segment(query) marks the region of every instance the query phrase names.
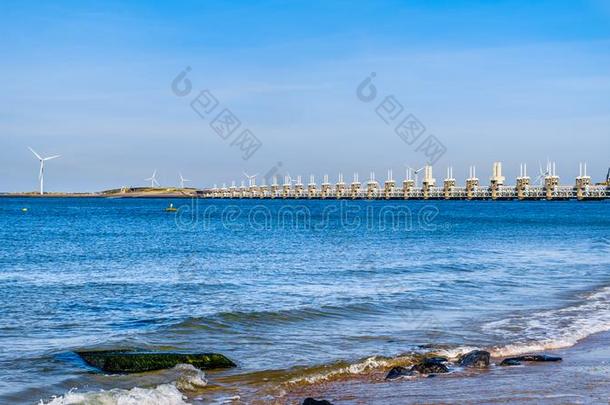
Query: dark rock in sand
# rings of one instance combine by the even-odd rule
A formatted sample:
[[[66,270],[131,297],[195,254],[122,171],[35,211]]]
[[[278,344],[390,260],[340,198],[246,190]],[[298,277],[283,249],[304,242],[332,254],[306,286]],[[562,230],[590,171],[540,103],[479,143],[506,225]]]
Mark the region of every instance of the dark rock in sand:
[[[557,356],[541,355],[527,355],[523,356],[520,356],[516,358],[518,361],[535,362],[553,362],[562,361],[562,358]]]
[[[458,365],[462,367],[481,368],[488,367],[490,363],[490,353],[486,351],[474,350],[460,357]]]
[[[421,374],[433,374],[446,373],[450,370],[440,361],[436,358],[432,358],[430,359],[425,359],[421,362],[415,365],[411,369],[411,371],[415,371]]]
[[[517,360],[510,358],[506,358],[508,359],[504,359],[500,364],[500,366],[516,366],[521,365],[521,362]]]
[[[539,355],[523,355],[525,356],[520,356],[507,358],[503,360],[500,364],[502,366],[510,366],[519,365],[523,362],[553,362],[562,361],[562,358],[557,356]]]
[[[127,350],[111,350],[109,351],[86,351],[76,352],[87,364],[108,373],[134,373],[157,370],[172,368],[178,364],[190,364],[199,369],[203,370],[236,367],[235,363],[223,355],[215,353],[182,353],[135,351]]]
[[[326,400],[318,400],[311,398],[306,398],[303,403],[302,405],[332,405],[332,403]]]
[[[390,380],[399,378],[405,376],[410,376],[415,375],[415,372],[403,367],[397,366],[398,367],[393,367],[388,373],[385,378],[386,380]]]

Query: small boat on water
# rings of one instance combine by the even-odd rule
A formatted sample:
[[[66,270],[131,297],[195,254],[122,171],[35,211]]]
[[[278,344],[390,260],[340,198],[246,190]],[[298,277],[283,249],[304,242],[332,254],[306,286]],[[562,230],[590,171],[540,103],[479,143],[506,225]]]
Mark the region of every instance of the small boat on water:
[[[173,206],[173,203],[169,203],[171,204],[166,208],[165,207],[165,212],[176,212],[177,210],[178,209]]]

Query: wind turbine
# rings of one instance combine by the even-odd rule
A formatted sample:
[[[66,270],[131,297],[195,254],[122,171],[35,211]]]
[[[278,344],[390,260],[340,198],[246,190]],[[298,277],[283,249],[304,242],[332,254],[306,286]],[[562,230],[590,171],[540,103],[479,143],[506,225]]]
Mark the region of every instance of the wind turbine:
[[[180,183],[182,189],[183,189],[185,188],[185,184],[186,182],[190,182],[192,180],[186,179],[184,178],[180,172],[179,171]]]
[[[249,186],[255,186],[256,184],[256,178],[258,175],[258,173],[253,175],[248,175],[248,173],[244,172],[243,173],[248,180]]]
[[[40,162],[39,181],[40,179],[40,194],[43,195],[44,193],[44,162],[50,160],[60,157],[60,155],[56,155],[44,158],[42,157],[30,147],[28,147],[33,154],[37,157]]]
[[[539,162],[539,174],[536,179],[541,184],[543,183],[545,178],[548,177],[551,173],[551,163],[547,158],[546,171],[543,171],[542,165],[540,161]]]
[[[159,184],[156,178],[156,173],[157,173],[156,169],[155,169],[151,177],[143,180],[147,181],[151,181],[151,188],[155,188],[155,184],[158,188]]]
[[[418,184],[418,176],[421,171],[425,169],[425,166],[418,169],[417,170],[410,167],[407,168],[415,175],[415,186],[419,185]],[[410,175],[409,176],[410,178]]]

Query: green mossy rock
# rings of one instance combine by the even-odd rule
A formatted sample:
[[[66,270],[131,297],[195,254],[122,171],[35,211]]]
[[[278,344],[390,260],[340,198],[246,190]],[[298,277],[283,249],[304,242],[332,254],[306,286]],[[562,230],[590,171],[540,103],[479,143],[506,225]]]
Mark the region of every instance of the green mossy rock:
[[[231,368],[237,365],[222,354],[212,353],[184,353],[162,352],[131,351],[121,350],[111,350],[109,351],[82,351],[76,352],[87,364],[98,369],[108,373],[135,373],[165,369],[171,368],[179,364],[190,364],[199,369],[204,370],[226,368]]]

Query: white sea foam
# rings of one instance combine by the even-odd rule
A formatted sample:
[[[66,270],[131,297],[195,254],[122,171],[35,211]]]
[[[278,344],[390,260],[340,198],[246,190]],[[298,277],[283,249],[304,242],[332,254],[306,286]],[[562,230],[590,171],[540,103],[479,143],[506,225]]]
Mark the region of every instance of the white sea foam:
[[[238,395],[234,395],[236,396],[227,397],[223,397],[214,399],[211,400],[210,404],[232,404],[239,403],[240,399],[242,398]]]
[[[606,287],[585,297],[582,302],[571,306],[508,318],[488,323],[482,328],[488,332],[492,332],[513,343],[492,348],[492,356],[509,356],[532,352],[571,347],[581,340],[593,334],[610,330],[610,287]]]
[[[198,389],[207,385],[207,381],[204,372],[189,364],[179,364],[171,370],[178,373],[175,383],[162,384],[152,388],[145,388],[137,387],[127,390],[122,389],[102,390],[95,392],[79,392],[75,388],[62,396],[54,398],[48,402],[40,401],[40,405],[153,405],[188,405],[187,398],[181,391],[189,391]]]
[[[49,403],[41,401],[39,405],[127,405],[188,405],[186,398],[178,389],[174,384],[163,384],[153,388],[142,388],[136,387],[129,390],[115,389],[106,391],[102,390],[98,392],[80,393],[76,390],[72,390],[62,396],[53,398]]]
[[[469,352],[474,350],[478,350],[480,348],[469,346],[459,346],[459,347],[443,349],[433,350],[433,353],[446,357],[450,359],[455,359]]]

